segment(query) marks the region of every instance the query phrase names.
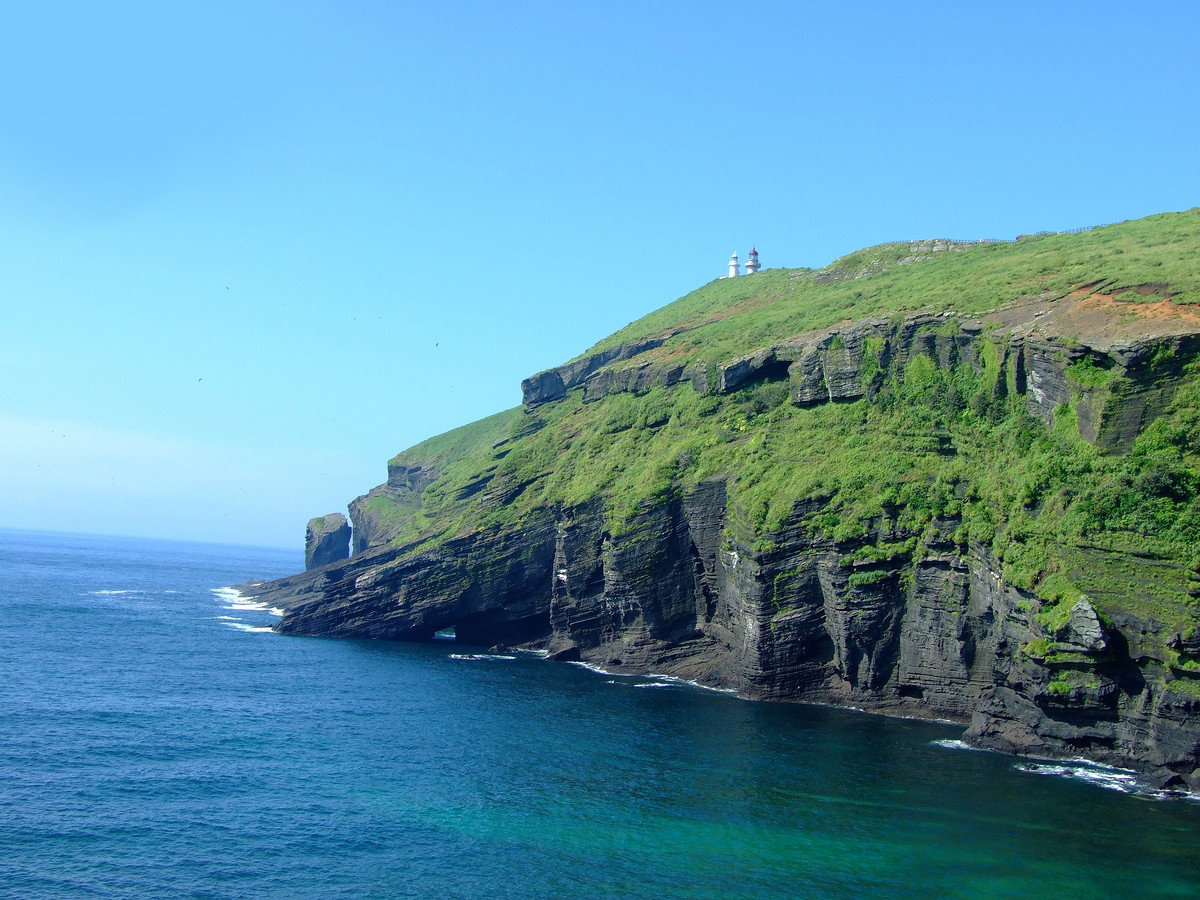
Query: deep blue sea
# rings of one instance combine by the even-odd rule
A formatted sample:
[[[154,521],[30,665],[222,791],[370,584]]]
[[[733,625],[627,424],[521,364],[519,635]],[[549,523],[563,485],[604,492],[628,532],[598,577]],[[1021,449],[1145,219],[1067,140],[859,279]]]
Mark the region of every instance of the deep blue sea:
[[[598,898],[1014,897],[1194,897],[1200,895],[1200,802],[1139,796],[1126,773],[1083,766],[1042,766],[955,746],[958,728],[817,707],[755,703],[659,678],[619,678],[522,654],[495,656],[446,642],[418,645],[286,637],[265,630],[276,617],[219,588],[301,569],[300,553],[221,546],[2,531],[0,535],[0,896],[20,898],[382,898],[575,897]]]

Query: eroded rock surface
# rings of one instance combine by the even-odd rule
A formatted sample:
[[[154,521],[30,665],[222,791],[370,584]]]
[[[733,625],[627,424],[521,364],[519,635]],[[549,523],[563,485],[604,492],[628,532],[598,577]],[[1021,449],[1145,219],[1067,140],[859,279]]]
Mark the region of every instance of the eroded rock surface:
[[[334,513],[311,519],[306,527],[305,552],[306,571],[348,558],[351,536],[351,528],[345,516],[339,513]]]

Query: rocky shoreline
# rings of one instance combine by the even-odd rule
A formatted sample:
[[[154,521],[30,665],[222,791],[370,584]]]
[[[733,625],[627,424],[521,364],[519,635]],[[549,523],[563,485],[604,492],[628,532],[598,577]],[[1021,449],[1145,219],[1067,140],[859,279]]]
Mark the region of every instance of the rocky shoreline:
[[[614,672],[671,675],[753,699],[824,703],[886,714],[949,720],[967,725],[963,739],[976,746],[1028,756],[1087,759],[1142,770],[1157,787],[1200,787],[1196,763],[1200,702],[1189,694],[1160,688],[1144,676],[1157,661],[1138,654],[1126,635],[1152,629],[1154,623],[1126,620],[1106,627],[1086,600],[1077,603],[1058,641],[1039,658],[1028,650],[1037,633],[1038,598],[1005,583],[981,551],[959,552],[948,539],[957,523],[944,520],[926,543],[869,569],[883,576],[856,586],[850,577],[866,567],[846,563],[847,549],[815,538],[810,523],[817,509],[800,509],[768,553],[724,540],[724,484],[714,480],[686,498],[644,510],[634,527],[616,539],[605,534],[598,509],[551,510],[516,533],[463,535],[437,551],[413,554],[391,546],[272,583],[246,586],[261,601],[286,611],[276,629],[280,633],[422,641],[451,626],[463,645],[543,648],[552,659],[583,661]],[[905,569],[914,572],[907,588],[900,578]]]

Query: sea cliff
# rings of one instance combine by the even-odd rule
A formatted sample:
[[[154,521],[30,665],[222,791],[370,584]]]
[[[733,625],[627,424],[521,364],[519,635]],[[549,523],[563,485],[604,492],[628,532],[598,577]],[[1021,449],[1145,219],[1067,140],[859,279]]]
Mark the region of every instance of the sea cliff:
[[[254,589],[286,613],[277,629],[283,633],[425,641],[450,626],[464,643],[533,647],[619,671],[668,673],[758,699],[811,701],[959,721],[971,743],[1010,752],[1091,759],[1143,769],[1164,785],[1200,786],[1200,443],[1200,212],[1190,211],[1074,235],[1045,235],[1003,246],[929,242],[869,248],[821,270],[774,270],[711,284],[617,333],[573,361],[524,380],[522,406],[418,445],[389,462],[387,482],[350,504],[354,555]]]

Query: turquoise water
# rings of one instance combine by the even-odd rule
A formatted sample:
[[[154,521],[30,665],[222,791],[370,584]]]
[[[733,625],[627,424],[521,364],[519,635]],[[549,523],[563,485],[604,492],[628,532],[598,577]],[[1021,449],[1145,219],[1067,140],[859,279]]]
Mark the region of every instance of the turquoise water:
[[[756,703],[663,680],[613,677],[523,654],[486,658],[451,644],[408,645],[283,637],[261,630],[276,619],[213,591],[223,585],[290,573],[302,565],[298,554],[234,547],[0,532],[0,897],[598,897],[1029,897],[1195,896],[1200,893],[1200,802],[1157,800],[1026,767],[1014,758],[954,748],[959,728],[823,708]],[[1083,769],[1082,773],[1122,787],[1122,773]]]

